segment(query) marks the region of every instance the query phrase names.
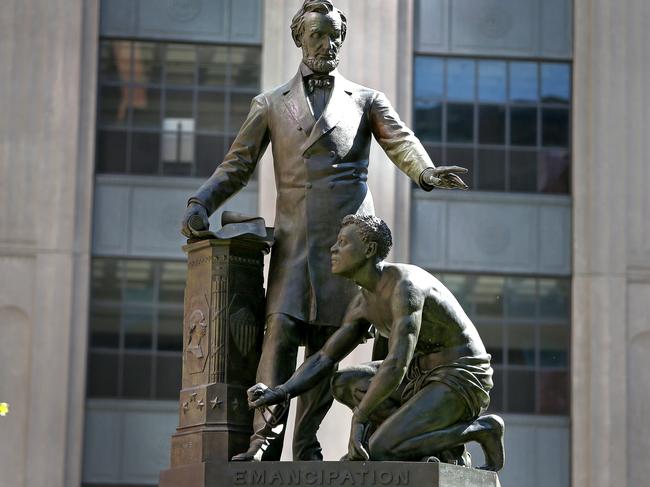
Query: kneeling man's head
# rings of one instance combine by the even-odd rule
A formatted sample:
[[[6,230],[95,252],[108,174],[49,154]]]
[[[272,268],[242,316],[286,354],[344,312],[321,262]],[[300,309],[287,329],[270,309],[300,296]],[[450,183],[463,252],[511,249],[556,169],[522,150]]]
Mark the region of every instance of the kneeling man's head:
[[[348,215],[342,220],[341,227],[336,243],[331,248],[331,267],[332,273],[348,277],[352,276],[367,263],[375,264],[384,260],[387,256],[392,246],[392,238],[390,230],[384,221],[377,217],[366,215]]]

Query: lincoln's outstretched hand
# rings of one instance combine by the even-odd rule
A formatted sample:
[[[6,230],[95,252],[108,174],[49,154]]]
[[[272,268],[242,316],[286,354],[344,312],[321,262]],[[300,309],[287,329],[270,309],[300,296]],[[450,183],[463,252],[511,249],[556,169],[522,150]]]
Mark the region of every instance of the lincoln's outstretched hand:
[[[430,170],[426,170],[422,176],[422,181],[430,186],[446,189],[461,189],[465,190],[469,188],[456,173],[464,174],[468,172],[468,169],[458,166],[441,166]]]

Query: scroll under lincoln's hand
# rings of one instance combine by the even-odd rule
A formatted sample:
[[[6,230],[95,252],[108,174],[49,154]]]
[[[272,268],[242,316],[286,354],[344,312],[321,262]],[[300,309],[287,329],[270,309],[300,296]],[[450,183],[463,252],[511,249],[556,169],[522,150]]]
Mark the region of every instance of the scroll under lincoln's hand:
[[[284,389],[278,388],[270,388],[262,383],[258,383],[247,390],[248,402],[249,407],[254,408],[258,408],[284,403],[288,398],[288,394]]]
[[[441,166],[427,171],[423,176],[423,180],[425,183],[438,188],[449,189],[461,189],[465,190],[469,188],[456,173],[465,174],[469,171],[467,169],[459,166]]]

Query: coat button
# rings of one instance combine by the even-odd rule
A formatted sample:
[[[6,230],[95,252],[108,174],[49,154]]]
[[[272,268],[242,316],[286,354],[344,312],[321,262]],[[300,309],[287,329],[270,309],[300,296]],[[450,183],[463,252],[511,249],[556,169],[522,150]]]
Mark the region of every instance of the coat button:
[[[302,127],[298,126],[300,127],[297,127],[297,130],[300,132],[303,130]]]
[[[336,153],[335,151],[331,151],[329,154],[330,158],[334,159],[336,157]]]
[[[306,183],[305,186],[306,189],[311,189],[313,185],[311,184],[313,183]]]

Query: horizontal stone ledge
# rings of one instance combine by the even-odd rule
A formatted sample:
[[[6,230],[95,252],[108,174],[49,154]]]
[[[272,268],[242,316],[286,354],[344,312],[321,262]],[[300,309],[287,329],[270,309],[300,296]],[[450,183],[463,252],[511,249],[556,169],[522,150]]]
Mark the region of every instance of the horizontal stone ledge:
[[[206,463],[183,466],[162,472],[160,487],[234,487],[238,486],[245,487],[359,487],[392,486],[417,487],[500,487],[496,473],[447,464],[406,462],[259,462],[247,463],[231,462],[229,463]]]

